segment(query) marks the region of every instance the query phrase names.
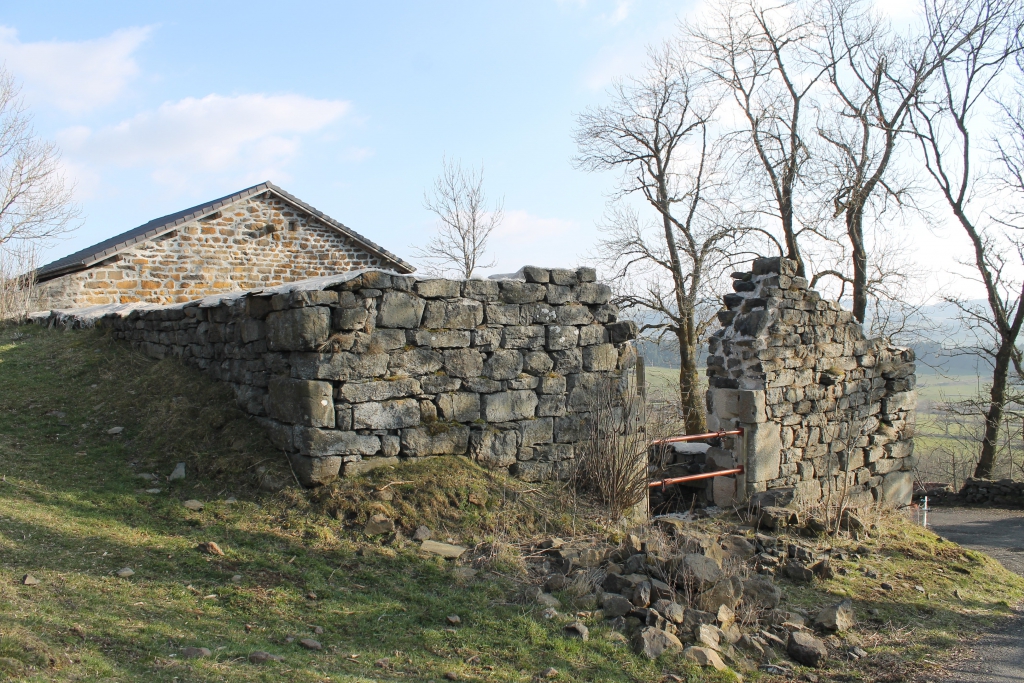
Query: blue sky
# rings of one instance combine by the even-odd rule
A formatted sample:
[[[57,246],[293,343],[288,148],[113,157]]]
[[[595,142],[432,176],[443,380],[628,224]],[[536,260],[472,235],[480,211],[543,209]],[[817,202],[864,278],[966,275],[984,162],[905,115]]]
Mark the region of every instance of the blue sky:
[[[604,0],[521,0],[517,2],[376,3],[56,2],[7,3],[0,13],[0,58],[22,83],[40,135],[57,141],[86,217],[82,229],[44,254],[45,262],[160,216],[268,179],[404,257],[428,238],[434,224],[421,202],[445,155],[485,166],[488,193],[505,198],[506,221],[494,238],[498,272],[514,270],[528,261],[541,265],[573,265],[593,249],[599,221],[615,178],[572,169],[574,115],[601,102],[612,79],[637,70],[647,45],[672,34],[691,2]]]

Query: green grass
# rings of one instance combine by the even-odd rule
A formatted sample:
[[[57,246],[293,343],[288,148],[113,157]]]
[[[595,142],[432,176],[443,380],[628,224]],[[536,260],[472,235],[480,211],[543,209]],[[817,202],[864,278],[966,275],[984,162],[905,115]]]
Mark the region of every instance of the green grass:
[[[549,666],[560,670],[559,681],[648,681],[671,671],[688,680],[706,680],[678,658],[649,663],[604,637],[608,629],[594,622],[588,644],[564,637],[561,620],[543,621],[537,607],[517,604],[517,556],[510,542],[547,531],[571,534],[574,518],[557,490],[493,476],[463,458],[440,458],[342,483],[309,496],[293,487],[272,495],[255,490],[256,471],[269,465],[274,476],[292,477],[258,429],[232,406],[231,392],[170,360],[155,363],[92,332],[59,333],[35,328],[0,328],[0,678],[34,681],[299,681],[440,680],[450,671],[464,680],[527,681]],[[420,554],[415,544],[399,540],[385,545],[362,536],[361,521],[379,508],[394,514],[407,535],[420,522],[429,522],[442,537],[469,544],[481,572],[476,579],[456,579],[451,562]],[[137,473],[169,474],[178,460],[188,462],[189,476],[182,485],[157,484],[163,492],[151,495]],[[285,656],[282,663],[251,665],[246,656],[257,649]],[[183,661],[179,652],[188,645],[212,649],[211,658]],[[325,646],[321,652],[306,651],[287,638],[314,637]],[[196,545],[215,540],[226,551],[223,557],[201,554]],[[192,513],[181,505],[186,498],[205,501],[204,510]],[[483,507],[468,501],[469,492],[486,494]],[[41,586],[20,585],[27,572],[41,580]],[[114,573],[127,565],[136,573],[124,580]],[[445,619],[458,613],[463,623],[452,629]],[[116,425],[125,428],[117,437],[106,433]]]

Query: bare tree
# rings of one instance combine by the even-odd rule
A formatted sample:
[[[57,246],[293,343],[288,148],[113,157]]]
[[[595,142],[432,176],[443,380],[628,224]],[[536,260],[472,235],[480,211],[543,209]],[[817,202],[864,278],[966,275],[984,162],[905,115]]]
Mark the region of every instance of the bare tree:
[[[415,256],[424,260],[430,269],[442,274],[453,271],[467,280],[477,268],[487,268],[496,265],[494,261],[486,262],[487,242],[493,230],[499,226],[503,218],[503,201],[499,200],[489,211],[483,185],[483,169],[463,169],[461,162],[444,159],[442,172],[435,180],[432,192],[424,194],[424,207],[435,214],[439,220],[438,232],[426,245],[414,251]]]
[[[722,167],[722,146],[709,131],[715,107],[706,90],[702,91],[688,56],[669,46],[651,51],[644,75],[621,82],[612,89],[610,105],[589,110],[579,116],[576,133],[578,167],[588,170],[617,170],[623,173],[599,250],[613,271],[621,305],[656,314],[642,326],[659,337],[668,333],[677,339],[680,358],[679,388],[686,429],[691,434],[706,430],[698,370],[698,353],[718,305],[705,306],[716,294],[709,286],[733,257],[740,228],[732,221]],[[643,221],[625,197],[638,194],[654,210],[655,222]]]
[[[985,306],[974,305],[957,295],[946,299],[958,309],[962,323],[975,333],[975,350],[990,362],[993,374],[984,419],[984,432],[975,477],[991,477],[999,444],[999,431],[1008,398],[1007,385],[1011,365],[1022,375],[1021,351],[1017,344],[1024,318],[1024,283],[1012,272],[1024,264],[1024,244],[1011,214],[1000,219],[998,203],[1023,200],[1020,193],[995,203],[985,188],[984,155],[975,138],[987,110],[996,109],[987,96],[1021,49],[1021,8],[1017,0],[964,0],[958,7],[969,17],[966,23],[949,25],[943,22],[951,4],[940,0],[930,0],[927,14],[932,41],[961,42],[961,46],[941,66],[933,88],[916,101],[911,120],[927,172],[972,244],[972,259],[964,261],[986,293]],[[1024,164],[1008,145],[1002,152]]]
[[[808,105],[830,65],[813,63],[811,48],[819,39],[818,27],[803,3],[793,0],[764,4],[756,0],[719,0],[710,10],[703,24],[686,26],[684,40],[695,40],[694,50],[703,56],[707,70],[732,96],[747,127],[735,139],[745,148],[746,166],[740,174],[742,183],[765,189],[771,210],[760,208],[759,196],[754,198],[756,211],[768,213],[780,222],[786,257],[798,263],[797,275],[806,276],[806,268],[799,238],[804,232],[816,232],[815,207],[801,216],[799,204],[806,181],[806,166],[812,155],[808,142],[811,110]]]

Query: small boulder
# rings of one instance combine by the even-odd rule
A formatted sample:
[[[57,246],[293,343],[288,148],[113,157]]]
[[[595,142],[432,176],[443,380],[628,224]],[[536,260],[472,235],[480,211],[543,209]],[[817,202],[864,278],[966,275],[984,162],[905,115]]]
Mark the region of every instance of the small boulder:
[[[676,624],[683,623],[685,616],[685,608],[677,603],[664,599],[660,599],[654,603],[653,608],[670,622]]]
[[[716,670],[721,671],[726,669],[726,665],[721,658],[718,653],[711,649],[697,646],[689,646],[683,652],[683,656],[703,667],[712,667]]]
[[[581,621],[577,620],[564,627],[564,629],[568,636],[578,638],[585,642],[589,639],[589,628]]]
[[[179,462],[174,469],[168,478],[169,481],[183,480],[186,476],[185,462]]]
[[[26,574],[23,578],[21,584],[28,586],[33,586],[40,585],[41,581],[35,577],[30,574]]]
[[[790,633],[787,648],[787,654],[795,661],[808,667],[818,667],[827,657],[827,650],[823,641],[804,631],[794,631]]]
[[[427,527],[421,524],[416,530],[413,535],[413,540],[418,541],[422,541],[429,540],[432,536],[432,531]]]
[[[304,638],[299,641],[299,644],[304,648],[309,650],[318,651],[323,649],[322,645],[319,641],[309,638]]]
[[[801,562],[797,561],[790,561],[784,567],[783,571],[786,576],[792,580],[801,583],[809,583],[813,581],[815,575],[813,571]]]
[[[666,653],[678,652],[682,650],[682,644],[676,636],[663,630],[652,627],[646,627],[637,632],[633,640],[633,649],[635,653],[653,660]]]
[[[460,557],[466,551],[465,547],[428,540],[422,541],[421,550],[433,554],[439,555],[446,558],[453,559]]]
[[[280,662],[284,660],[283,656],[273,654],[263,651],[255,651],[250,654],[248,658],[251,663],[258,664],[262,664],[271,661]]]
[[[116,572],[116,575],[121,578],[129,578],[136,573],[129,567],[123,567]]]
[[[395,526],[394,521],[385,515],[381,514],[377,514],[370,517],[364,529],[364,533],[369,536],[376,536],[394,532]]]
[[[735,622],[735,611],[726,605],[722,605],[718,610],[716,614],[717,620],[721,629],[725,630],[726,629]]]
[[[200,511],[204,509],[204,505],[201,501],[193,499],[189,499],[191,500],[184,501],[182,505],[187,509],[193,511]]]
[[[715,650],[719,650],[721,646],[722,634],[718,628],[709,624],[700,624],[694,631],[695,641],[700,645]]]
[[[622,617],[630,613],[634,608],[633,604],[620,595],[605,593],[602,603],[602,608],[606,618]]]
[[[816,625],[826,630],[833,632],[841,632],[849,630],[853,628],[856,622],[851,599],[847,599],[823,609],[817,614],[814,620]]]
[[[114,436],[121,434],[125,429],[121,426],[116,426],[107,430],[107,434]]]
[[[744,598],[750,603],[764,609],[773,609],[778,606],[782,597],[782,591],[768,579],[761,576],[756,576],[749,579],[744,582],[743,593]]]
[[[446,616],[446,621],[451,625],[457,625],[461,624],[461,618],[457,615],[453,615]]]
[[[208,657],[212,655],[212,653],[210,649],[203,647],[187,647],[181,650],[181,656],[185,659],[192,659]]]
[[[226,555],[216,542],[211,541],[200,543],[196,549],[203,553],[218,556],[222,556]]]

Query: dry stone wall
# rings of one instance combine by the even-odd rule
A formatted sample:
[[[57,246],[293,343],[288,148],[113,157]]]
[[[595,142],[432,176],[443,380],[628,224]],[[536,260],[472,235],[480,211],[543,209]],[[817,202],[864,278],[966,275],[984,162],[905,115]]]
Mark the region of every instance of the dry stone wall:
[[[724,296],[725,308],[718,314],[722,327],[710,340],[708,366],[708,425],[711,430],[745,429],[745,438],[730,437],[704,455],[713,470],[744,464],[744,478],[715,483],[715,502],[728,502],[737,494],[755,495],[766,492],[802,503],[841,498],[857,507],[876,503],[909,504],[913,488],[916,382],[913,350],[891,346],[879,339],[866,339],[861,326],[836,302],[823,300],[796,271],[796,262],[778,258],[755,259],[752,271],[733,274],[735,292]]]
[[[125,304],[143,301],[163,304],[186,302],[209,295],[275,285],[354,270],[385,266],[379,256],[370,253],[359,243],[279,198],[267,193],[232,205],[205,218],[186,223],[159,237],[138,244],[93,267],[40,283],[34,293],[33,310],[68,309],[107,304]]]
[[[233,386],[240,406],[266,424],[276,445],[287,452],[301,481],[308,486],[407,458],[464,453],[489,468],[507,468],[527,481],[555,478],[567,473],[588,428],[588,413],[598,391],[623,380],[635,362],[635,323],[618,320],[608,285],[597,283],[594,269],[560,270],[527,267],[521,279],[473,280],[418,279],[374,269],[309,284],[286,286],[160,308],[146,308],[102,317],[97,323],[152,357],[176,356]]]

